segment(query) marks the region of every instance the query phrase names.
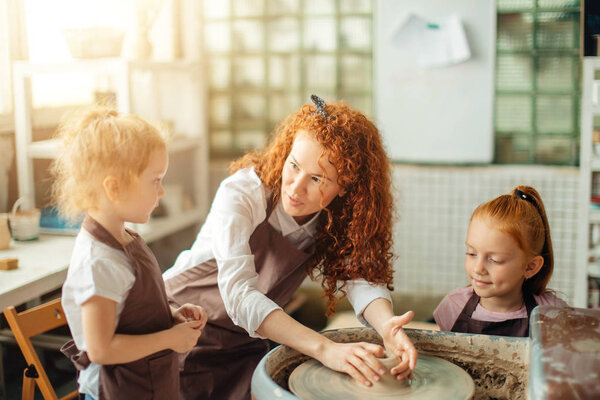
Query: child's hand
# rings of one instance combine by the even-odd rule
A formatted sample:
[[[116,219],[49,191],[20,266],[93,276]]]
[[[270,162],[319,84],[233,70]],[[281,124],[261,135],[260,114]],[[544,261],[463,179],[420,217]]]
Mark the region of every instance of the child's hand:
[[[322,364],[333,370],[345,373],[361,384],[366,386],[370,386],[374,383],[379,381],[381,375],[385,374],[385,367],[376,359],[384,357],[384,352],[382,347],[378,345],[364,342],[352,343],[339,343],[331,342],[325,349],[322,356],[318,358]]]
[[[207,319],[207,314],[205,310],[200,306],[195,305],[187,303],[177,309],[173,310],[172,314],[174,319],[176,323],[179,323],[193,321],[197,321],[201,322],[200,326],[196,329],[202,329],[206,325]]]
[[[412,378],[412,372],[416,365],[418,355],[414,346],[402,328],[405,325],[411,321],[414,316],[414,312],[410,311],[400,316],[395,316],[386,321],[383,327],[382,337],[387,351],[398,357],[401,361],[398,365],[389,371],[394,375],[396,375],[397,379],[402,379],[406,377]]]
[[[179,353],[185,353],[193,348],[202,332],[200,327],[201,321],[193,321],[189,322],[178,323],[168,330],[171,335],[170,339],[172,344],[169,348]]]

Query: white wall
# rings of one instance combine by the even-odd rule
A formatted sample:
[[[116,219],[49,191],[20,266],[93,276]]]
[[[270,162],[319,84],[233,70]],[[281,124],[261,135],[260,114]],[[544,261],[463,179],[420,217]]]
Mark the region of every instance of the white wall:
[[[540,192],[548,214],[555,256],[554,271],[549,287],[558,291],[560,296],[572,305],[574,297],[576,273],[575,253],[577,236],[578,169],[573,167],[505,166],[467,167],[394,165],[393,171],[397,209],[400,219],[395,225],[394,242],[394,251],[396,255],[394,287],[397,293],[427,296],[442,295],[455,288],[468,285],[464,269],[465,237],[471,213],[478,204],[510,191],[514,187],[520,184],[533,186]]]

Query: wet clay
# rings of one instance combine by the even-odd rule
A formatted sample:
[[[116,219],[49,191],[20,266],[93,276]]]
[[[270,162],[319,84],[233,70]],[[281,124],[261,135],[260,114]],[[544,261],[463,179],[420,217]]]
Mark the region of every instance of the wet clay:
[[[306,361],[295,369],[289,377],[289,388],[295,395],[304,400],[313,400],[329,398],[354,400],[365,399],[381,400],[386,399],[398,399],[409,400],[416,399],[431,400],[469,399],[473,398],[475,387],[472,379],[466,372],[454,364],[441,358],[421,353],[411,380],[404,379],[399,381],[388,372],[380,382],[374,384],[370,387],[364,386],[358,383],[348,375],[331,370],[315,360]],[[383,360],[385,365],[389,368],[396,366],[399,360],[389,357]]]
[[[419,352],[423,351],[450,361],[467,371],[475,383],[474,399],[527,399],[529,363],[529,338],[505,338],[483,335],[474,335],[446,332],[439,332],[426,330],[404,329]],[[285,390],[289,390],[288,379],[293,370],[299,365],[310,358],[286,346],[280,346],[267,358],[265,368],[267,373],[276,384]],[[325,336],[336,342],[358,342],[363,341],[382,345],[381,339],[375,330],[368,328],[349,328],[324,332]]]

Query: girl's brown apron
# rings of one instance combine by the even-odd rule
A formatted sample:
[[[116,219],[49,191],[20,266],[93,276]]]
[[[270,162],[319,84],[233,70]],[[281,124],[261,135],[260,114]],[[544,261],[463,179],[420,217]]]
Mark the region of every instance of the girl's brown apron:
[[[132,264],[136,278],[127,298],[116,329],[116,333],[134,335],[148,334],[171,328],[173,324],[172,315],[167,298],[163,279],[156,259],[141,237],[136,233],[128,230],[135,240],[123,247],[104,227],[87,215],[83,223],[83,228],[102,243],[125,252]],[[102,365],[100,369],[99,399],[177,399],[179,390],[179,376],[176,353],[170,350],[163,350],[138,360],[124,364]],[[78,350],[71,340],[61,349],[74,363],[79,370],[86,368],[90,363],[86,353]]]
[[[462,311],[451,329],[452,332],[457,332],[505,336],[524,337],[529,336],[529,323],[531,312],[537,305],[536,301],[532,295],[528,293],[524,293],[524,298],[527,311],[527,318],[520,318],[497,322],[482,321],[473,319],[472,315],[481,298],[474,292]]]
[[[167,294],[172,305],[177,307],[185,303],[200,304],[208,313],[208,322],[196,346],[187,354],[180,354],[181,384],[181,397],[186,400],[193,399],[237,400],[250,399],[250,384],[253,371],[260,360],[269,349],[266,341],[250,337],[244,329],[235,325],[227,314],[217,283],[217,265],[214,259],[186,271],[166,281]],[[312,254],[311,249],[307,252],[301,251],[295,247],[267,222],[274,207],[269,201],[265,220],[254,230],[249,242],[258,276],[257,289],[282,307],[288,302],[307,275],[304,265]]]

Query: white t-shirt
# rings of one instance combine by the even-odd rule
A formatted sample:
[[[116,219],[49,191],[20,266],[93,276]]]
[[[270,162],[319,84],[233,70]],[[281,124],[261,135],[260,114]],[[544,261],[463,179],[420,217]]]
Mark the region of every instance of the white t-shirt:
[[[257,227],[266,217],[267,198],[272,194],[262,183],[252,167],[238,171],[223,181],[216,194],[209,213],[191,249],[183,251],[178,257],[174,265],[163,274],[163,278],[167,280],[204,262],[215,259],[218,266],[218,274],[217,281],[227,313],[235,324],[245,329],[251,337],[263,338],[256,331],[269,314],[280,307],[255,287],[258,277],[249,243],[250,237]],[[313,242],[317,225],[318,214],[305,224],[300,225],[284,211],[280,201],[275,207],[269,218],[268,223],[299,249],[306,250]],[[385,298],[391,302],[391,297],[385,285],[371,285],[366,280],[360,279],[347,282],[345,289],[348,298],[361,322],[367,325],[363,317],[364,309],[376,298]]]
[[[122,250],[116,249],[98,241],[82,228],[77,236],[68,270],[67,277],[62,289],[62,304],[75,344],[79,350],[87,350],[83,333],[81,309],[82,304],[94,296],[100,296],[117,302],[116,311],[115,330],[127,297],[135,281],[134,271],[128,258]],[[89,367],[80,372],[78,381],[80,393],[86,393],[94,398],[98,398],[99,372],[100,365],[92,363]]]
[[[464,307],[473,294],[473,288],[470,286],[456,289],[447,294],[435,310],[433,314],[435,320],[442,331],[450,331]],[[475,320],[493,322],[500,322],[513,319],[527,318],[527,310],[525,305],[519,310],[507,313],[490,311],[485,308],[478,303],[471,317]],[[551,305],[559,307],[566,307],[568,304],[559,298],[552,292],[544,292],[539,296],[533,295],[537,305]]]

